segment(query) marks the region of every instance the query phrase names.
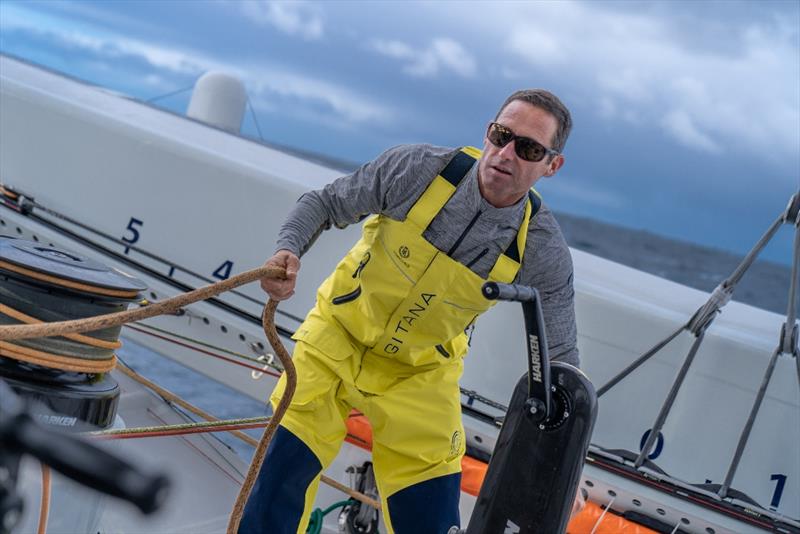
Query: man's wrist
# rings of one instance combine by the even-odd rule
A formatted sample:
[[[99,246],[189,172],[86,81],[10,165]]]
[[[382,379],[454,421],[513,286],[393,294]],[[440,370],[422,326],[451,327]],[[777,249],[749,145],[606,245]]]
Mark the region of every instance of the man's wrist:
[[[300,254],[295,250],[290,247],[284,246],[279,245],[274,252],[273,255],[276,255],[281,252],[288,252],[294,255],[299,258]]]

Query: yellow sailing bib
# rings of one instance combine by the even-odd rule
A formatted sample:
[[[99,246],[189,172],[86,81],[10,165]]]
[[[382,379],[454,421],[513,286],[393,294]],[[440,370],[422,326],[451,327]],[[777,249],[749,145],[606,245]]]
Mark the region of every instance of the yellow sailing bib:
[[[374,216],[365,222],[361,238],[318,289],[316,306],[294,337],[316,346],[334,357],[337,351],[349,353],[359,345],[363,354],[362,371],[375,367],[359,379],[358,389],[378,393],[382,386],[366,375],[383,372],[393,375],[413,373],[415,369],[427,369],[461,358],[466,353],[468,340],[465,330],[482,313],[494,304],[482,296],[481,287],[485,280],[429,243],[423,236],[427,227],[450,198],[461,181],[480,157],[481,151],[473,147],[464,147],[431,183],[410,210],[405,221],[396,221],[382,215]],[[517,236],[506,251],[499,256],[488,277],[492,281],[511,283],[519,270],[524,252],[529,222],[540,202],[532,189]],[[336,337],[321,324],[321,320],[329,326],[338,327],[349,335]]]

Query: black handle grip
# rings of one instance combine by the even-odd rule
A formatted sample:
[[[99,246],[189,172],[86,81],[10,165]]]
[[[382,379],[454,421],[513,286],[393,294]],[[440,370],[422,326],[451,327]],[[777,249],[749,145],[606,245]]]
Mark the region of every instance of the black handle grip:
[[[494,282],[485,282],[482,287],[482,293],[484,297],[490,300],[498,300],[524,302],[537,300],[537,293],[535,289],[529,286],[514,284],[506,284]]]
[[[531,417],[538,421],[546,419],[550,414],[552,403],[549,356],[544,322],[540,299],[537,290],[530,286],[492,282],[485,282],[482,287],[482,293],[486,299],[494,300],[517,301],[522,305],[526,331],[526,344],[528,352],[529,402],[526,408],[529,412]]]
[[[26,413],[21,413],[12,417],[7,423],[13,425],[14,431],[11,438],[17,449],[31,455],[65,475],[83,484],[107,494],[127,500],[135,505],[144,513],[152,513],[162,505],[166,497],[169,481],[163,474],[151,475],[143,472],[126,461],[78,437],[49,429],[37,423]]]

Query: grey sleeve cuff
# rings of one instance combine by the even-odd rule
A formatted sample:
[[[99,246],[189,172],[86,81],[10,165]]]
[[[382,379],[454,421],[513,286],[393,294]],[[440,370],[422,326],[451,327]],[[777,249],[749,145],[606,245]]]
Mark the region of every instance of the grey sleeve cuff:
[[[284,249],[290,251],[299,257],[303,256],[323,231],[331,228],[331,223],[324,208],[319,200],[312,192],[300,197],[281,227],[276,245],[276,251]]]

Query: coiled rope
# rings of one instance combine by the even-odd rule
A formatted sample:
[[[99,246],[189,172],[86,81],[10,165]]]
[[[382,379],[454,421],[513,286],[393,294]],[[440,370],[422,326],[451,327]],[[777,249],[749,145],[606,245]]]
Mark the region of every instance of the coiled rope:
[[[244,272],[223,281],[205,286],[142,308],[75,320],[47,323],[0,326],[0,341],[58,336],[102,329],[121,325],[128,322],[137,321],[163,314],[172,313],[189,304],[206,299],[233,288],[264,278],[285,278],[285,269],[270,266],[264,266]],[[260,469],[269,443],[280,421],[288,408],[296,386],[296,372],[290,357],[279,337],[274,324],[274,315],[279,302],[269,299],[262,314],[262,325],[266,336],[283,366],[286,377],[286,385],[285,390],[269,422],[259,443],[230,518],[228,532],[236,533],[244,506]]]

